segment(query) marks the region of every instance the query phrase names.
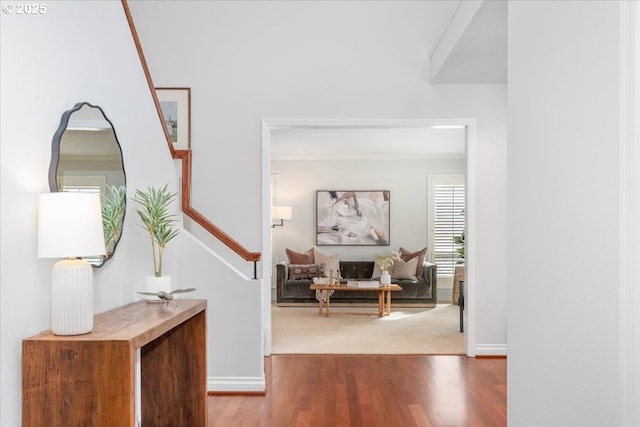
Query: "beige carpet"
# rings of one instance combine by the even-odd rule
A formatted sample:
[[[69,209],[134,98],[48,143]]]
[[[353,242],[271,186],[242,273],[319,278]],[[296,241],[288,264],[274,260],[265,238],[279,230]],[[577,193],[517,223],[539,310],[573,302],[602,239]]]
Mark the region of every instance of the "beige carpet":
[[[440,304],[435,308],[414,308],[392,307],[391,317],[377,318],[377,307],[354,307],[332,306],[331,317],[319,316],[317,307],[272,307],[272,354],[460,354],[464,353],[464,334],[459,332],[459,308],[454,304]]]

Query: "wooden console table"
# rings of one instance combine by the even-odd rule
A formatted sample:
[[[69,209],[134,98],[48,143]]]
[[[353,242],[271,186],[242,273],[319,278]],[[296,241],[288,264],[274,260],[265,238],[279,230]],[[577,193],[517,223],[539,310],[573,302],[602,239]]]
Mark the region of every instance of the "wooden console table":
[[[177,299],[168,303],[139,301],[94,316],[94,329],[90,334],[71,336],[55,336],[48,330],[22,341],[22,426],[135,426],[135,374],[136,350],[141,349],[141,420],[143,426],[207,426],[206,387],[206,300]]]

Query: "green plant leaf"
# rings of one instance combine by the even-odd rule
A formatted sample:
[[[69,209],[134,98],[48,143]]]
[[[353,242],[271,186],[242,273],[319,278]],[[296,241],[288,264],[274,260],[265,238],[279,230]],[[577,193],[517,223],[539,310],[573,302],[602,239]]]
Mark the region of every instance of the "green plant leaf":
[[[107,191],[102,194],[103,201],[102,204],[102,214],[104,238],[107,255],[111,254],[116,243],[119,239],[122,231],[123,224],[126,208],[126,187],[122,185],[120,186],[111,186],[107,185]]]

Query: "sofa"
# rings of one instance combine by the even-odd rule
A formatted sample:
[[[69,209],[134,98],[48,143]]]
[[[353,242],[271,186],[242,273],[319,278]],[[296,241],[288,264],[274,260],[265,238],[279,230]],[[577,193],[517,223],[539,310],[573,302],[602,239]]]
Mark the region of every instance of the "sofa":
[[[396,283],[402,287],[402,291],[392,293],[392,305],[397,306],[405,306],[434,307],[437,302],[437,265],[424,261],[422,275],[415,280],[405,279],[392,279],[392,283]],[[285,262],[276,263],[276,304],[280,306],[314,304],[318,304],[315,291],[308,289],[313,282],[313,278],[303,278],[291,277],[289,265]],[[370,280],[374,271],[374,261],[339,261],[341,283],[345,283],[349,279]],[[373,291],[340,291],[331,296],[331,304],[378,304],[378,293]]]

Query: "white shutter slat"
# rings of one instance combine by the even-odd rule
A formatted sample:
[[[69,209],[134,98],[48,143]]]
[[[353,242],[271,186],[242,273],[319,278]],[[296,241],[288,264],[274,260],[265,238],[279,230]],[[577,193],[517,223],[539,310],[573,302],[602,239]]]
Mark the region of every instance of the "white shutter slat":
[[[455,237],[461,235],[464,230],[465,218],[464,219],[465,196],[465,190],[464,185],[453,184],[449,185],[437,184],[433,186],[434,210],[434,215],[433,234],[434,238],[433,259],[438,266],[438,273],[444,275],[453,275],[456,264],[463,261],[457,251],[461,245],[455,244]]]

